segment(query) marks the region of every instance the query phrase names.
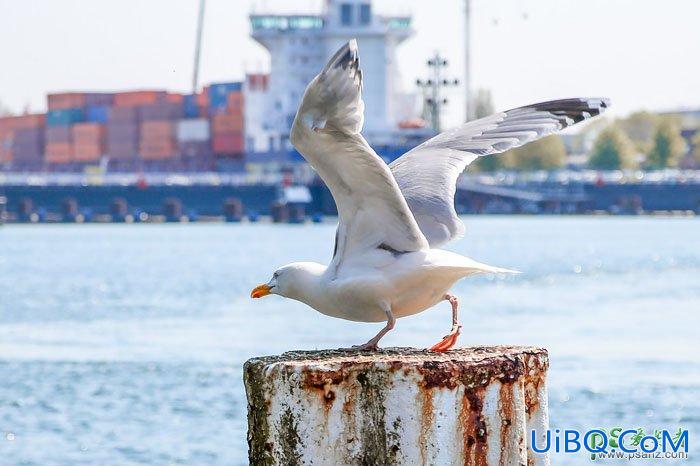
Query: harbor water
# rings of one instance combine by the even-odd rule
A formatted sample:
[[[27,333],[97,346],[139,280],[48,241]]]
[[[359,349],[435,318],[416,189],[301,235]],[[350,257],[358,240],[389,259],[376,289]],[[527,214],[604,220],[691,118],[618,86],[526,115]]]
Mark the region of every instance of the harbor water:
[[[247,463],[245,396],[241,378],[243,362],[249,357],[292,350],[347,346],[367,341],[382,325],[346,322],[323,316],[303,305],[274,296],[252,301],[248,295],[254,285],[267,281],[276,267],[295,260],[329,261],[335,228],[331,222],[318,225],[226,224],[157,225],[11,225],[0,227],[0,466],[151,465],[242,465]],[[700,221],[696,218],[609,217],[480,217],[465,217],[467,236],[448,247],[485,263],[522,270],[518,277],[483,277],[462,281],[453,289],[462,302],[462,345],[521,344],[544,346],[550,351],[550,420],[553,428],[583,430],[597,428],[690,429],[690,458],[684,464],[698,464],[700,424]],[[438,341],[450,328],[449,304],[445,303],[422,314],[399,320],[395,329],[383,341],[383,345],[426,347]],[[587,453],[553,455],[553,464],[590,465]]]

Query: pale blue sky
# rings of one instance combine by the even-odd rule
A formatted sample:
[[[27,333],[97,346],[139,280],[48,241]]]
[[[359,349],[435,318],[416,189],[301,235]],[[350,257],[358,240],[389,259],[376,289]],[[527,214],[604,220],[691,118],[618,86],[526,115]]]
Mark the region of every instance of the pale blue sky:
[[[642,108],[657,110],[700,106],[700,0],[473,0],[472,66],[474,87],[491,88],[497,108],[501,109],[544,99],[583,95],[612,97],[616,115]],[[44,110],[46,92],[65,90],[113,90],[137,88],[165,88],[176,91],[187,91],[190,81],[198,0],[0,0],[0,102],[18,112],[28,105],[33,110]],[[264,49],[249,39],[248,14],[253,10],[310,11],[322,3],[318,0],[268,0],[264,1],[208,0],[200,82],[240,79],[244,72],[268,68],[269,59]],[[399,56],[405,83],[410,87],[417,76],[424,74],[424,59],[437,48],[452,62],[451,73],[460,78],[463,69],[462,0],[375,0],[376,10],[394,13],[413,12],[416,35],[402,46]],[[462,113],[461,95],[454,90],[448,124],[460,121]]]

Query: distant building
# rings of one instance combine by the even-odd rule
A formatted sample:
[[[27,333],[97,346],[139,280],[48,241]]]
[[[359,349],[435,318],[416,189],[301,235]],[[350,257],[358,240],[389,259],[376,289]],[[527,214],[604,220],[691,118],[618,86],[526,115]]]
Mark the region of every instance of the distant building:
[[[322,12],[317,15],[252,14],[250,18],[253,38],[261,44],[271,53],[271,64],[266,110],[264,114],[264,124],[250,127],[250,137],[256,151],[267,147],[271,150],[284,150],[289,148],[288,134],[300,101],[307,85],[322,68],[330,56],[345,42],[356,37],[360,47],[361,64],[365,77],[363,96],[366,104],[363,134],[374,144],[390,144],[398,138],[399,122],[414,117],[415,95],[402,93],[399,84],[400,80],[396,52],[398,46],[413,34],[410,16],[390,17],[376,15],[373,10],[371,0],[327,0]],[[252,109],[247,105],[247,112]]]

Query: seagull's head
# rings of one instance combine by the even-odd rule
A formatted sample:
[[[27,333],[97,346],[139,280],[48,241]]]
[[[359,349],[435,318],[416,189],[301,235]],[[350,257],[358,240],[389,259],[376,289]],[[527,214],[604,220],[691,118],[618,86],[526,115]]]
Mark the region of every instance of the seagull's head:
[[[282,266],[274,272],[271,279],[267,283],[256,286],[251,292],[251,298],[260,298],[272,294],[276,294],[281,296],[306,302],[306,297],[317,289],[318,283],[325,267],[319,264],[307,262],[298,262]]]

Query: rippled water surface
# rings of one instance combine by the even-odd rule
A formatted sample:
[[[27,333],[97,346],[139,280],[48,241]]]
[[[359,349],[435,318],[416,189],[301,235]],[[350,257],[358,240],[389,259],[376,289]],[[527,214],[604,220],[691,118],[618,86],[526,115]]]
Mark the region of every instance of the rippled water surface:
[[[328,261],[333,243],[334,224],[300,226],[258,225],[104,225],[10,226],[0,228],[0,465],[246,465],[246,402],[241,379],[242,363],[251,356],[291,350],[346,346],[366,341],[381,325],[344,322],[320,315],[304,306],[275,296],[253,302],[247,295],[253,286],[268,279],[275,267],[296,260]],[[700,464],[700,282],[700,222],[696,219],[653,218],[467,217],[468,235],[450,248],[487,263],[519,269],[525,273],[512,279],[483,278],[460,282],[455,288],[463,307],[463,345],[508,343],[542,345],[550,350],[550,415],[553,428],[629,427],[690,429],[691,459],[685,464]],[[395,331],[385,338],[384,345],[429,346],[450,329],[449,307],[446,303],[420,315],[399,320]],[[591,464],[585,455],[553,457],[553,464]]]

